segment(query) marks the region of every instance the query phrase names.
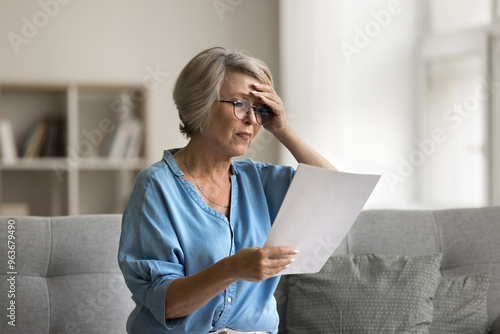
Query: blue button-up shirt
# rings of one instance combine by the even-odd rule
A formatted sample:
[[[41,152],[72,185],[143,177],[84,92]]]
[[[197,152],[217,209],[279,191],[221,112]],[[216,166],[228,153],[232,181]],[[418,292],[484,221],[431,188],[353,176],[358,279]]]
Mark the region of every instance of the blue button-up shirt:
[[[248,159],[232,162],[230,219],[207,205],[191,182],[182,179],[184,175],[172,156],[178,149],[165,151],[162,160],[143,170],[137,176],[132,194],[123,216],[121,237],[118,258],[121,269],[136,305],[128,320],[127,333],[206,333],[226,327],[241,331],[265,331],[276,334],[279,320],[273,293],[279,281],[279,275],[261,282],[237,281],[198,310],[182,318],[165,321],[165,296],[170,283],[177,278],[197,273],[222,259],[248,247],[262,247],[294,174],[294,169],[287,166],[277,166],[255,162]]]

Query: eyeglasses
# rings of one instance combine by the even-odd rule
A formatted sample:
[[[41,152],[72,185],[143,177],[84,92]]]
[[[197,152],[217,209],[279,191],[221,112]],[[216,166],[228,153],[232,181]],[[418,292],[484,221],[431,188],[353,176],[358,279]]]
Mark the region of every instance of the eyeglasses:
[[[253,109],[257,123],[261,125],[264,125],[268,123],[272,115],[272,113],[267,106],[252,106],[247,100],[243,99],[236,100],[238,101],[217,100],[217,102],[229,103],[233,104],[233,113],[237,119],[242,120],[249,115],[251,109]]]

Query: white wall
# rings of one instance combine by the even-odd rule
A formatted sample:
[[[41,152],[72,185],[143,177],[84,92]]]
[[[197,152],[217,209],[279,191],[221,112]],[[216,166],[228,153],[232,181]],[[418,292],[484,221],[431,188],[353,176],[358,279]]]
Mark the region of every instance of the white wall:
[[[389,182],[391,173],[398,174],[401,162],[414,148],[416,114],[417,108],[415,76],[417,30],[416,17],[416,3],[408,0],[333,0],[282,0],[280,6],[282,96],[286,103],[291,123],[299,134],[322,153],[342,171],[383,175],[368,203],[367,208],[393,208],[412,207],[416,196],[417,173],[412,173],[396,184]],[[293,165],[293,159],[282,149],[282,162]]]
[[[402,160],[415,148],[416,96],[415,76],[416,4],[410,0],[284,0],[147,0],[143,1],[121,0],[73,0],[59,7],[58,12],[25,44],[19,45],[19,53],[15,52],[8,38],[10,32],[22,34],[23,18],[33,22],[33,16],[42,11],[40,3],[53,3],[57,0],[0,1],[0,81],[73,82],[118,82],[139,83],[155,68],[166,74],[151,92],[149,128],[150,154],[151,162],[158,161],[164,148],[183,146],[186,141],[178,132],[178,117],[171,98],[171,92],[176,76],[189,59],[204,48],[220,45],[233,49],[245,50],[268,63],[276,78],[279,92],[285,102],[291,123],[299,134],[324,154],[342,171],[383,174],[382,178],[367,207],[408,207],[415,198],[417,173],[411,174],[392,187],[386,176],[397,172]],[[263,130],[247,155],[257,160],[296,165],[292,158]],[[361,40],[357,28],[363,30],[377,22],[371,11],[389,10],[394,3],[398,4],[396,13],[368,42]],[[355,46],[367,42],[353,54],[350,63],[340,49],[343,42]],[[216,11],[214,4],[227,10],[222,13]]]
[[[146,0],[142,1],[124,0],[22,0],[22,1],[0,1],[0,82],[56,82],[141,83],[145,77],[151,86],[155,83],[148,75],[158,69],[160,73],[157,87],[151,90],[149,128],[150,156],[151,162],[160,160],[163,149],[182,146],[187,142],[179,133],[177,112],[171,98],[171,91],[177,75],[190,58],[205,48],[218,45],[237,50],[246,50],[254,56],[265,61],[278,77],[278,1],[258,0]],[[273,162],[277,161],[275,143],[264,138],[264,143],[249,153],[253,158]],[[9,32],[25,38],[22,44],[12,43],[9,38]],[[38,24],[37,32],[29,29],[30,24]]]

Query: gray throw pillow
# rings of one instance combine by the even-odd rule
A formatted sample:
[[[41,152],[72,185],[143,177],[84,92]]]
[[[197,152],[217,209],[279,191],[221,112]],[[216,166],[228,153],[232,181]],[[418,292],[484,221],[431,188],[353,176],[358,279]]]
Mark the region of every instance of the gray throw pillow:
[[[442,255],[438,254],[422,256],[387,256],[370,254],[368,255],[336,255],[331,257],[318,274],[292,275],[289,279],[289,286],[287,310],[287,330],[290,334],[299,333],[381,333],[385,334],[396,333],[429,333],[429,328],[433,315],[433,299],[441,278],[440,267]]]
[[[438,288],[434,301],[434,317],[430,329],[430,334],[455,334],[459,333],[476,334],[483,334],[488,332],[487,301],[487,293],[490,281],[488,273],[466,276],[461,276],[449,278],[443,278]]]

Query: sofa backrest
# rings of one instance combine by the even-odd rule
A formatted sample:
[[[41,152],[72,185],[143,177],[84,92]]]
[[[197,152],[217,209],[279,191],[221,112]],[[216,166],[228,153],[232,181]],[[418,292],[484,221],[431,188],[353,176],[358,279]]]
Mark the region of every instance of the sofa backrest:
[[[117,255],[121,224],[121,215],[98,215],[48,218],[42,217],[24,217],[14,218],[0,217],[0,289],[1,293],[0,306],[2,317],[0,324],[0,333],[107,333],[125,333],[126,320],[134,305],[117,263]],[[15,310],[7,311],[15,316],[15,327],[9,325],[5,313],[14,300]],[[13,248],[16,263],[9,269],[7,259],[9,247]],[[9,290],[14,291],[16,295],[6,296]],[[11,234],[14,238],[9,245],[8,239]]]
[[[391,210],[374,210],[362,211],[349,233],[336,250],[334,254],[365,254],[406,255],[421,255],[439,253],[443,254],[441,270],[443,276],[454,276],[484,272],[490,272],[490,286],[488,294],[488,317],[490,325],[500,314],[500,207],[488,207],[486,208],[472,208],[429,211]],[[287,276],[283,276],[275,294],[280,315],[280,333],[286,333],[286,302],[288,294],[287,285]]]

